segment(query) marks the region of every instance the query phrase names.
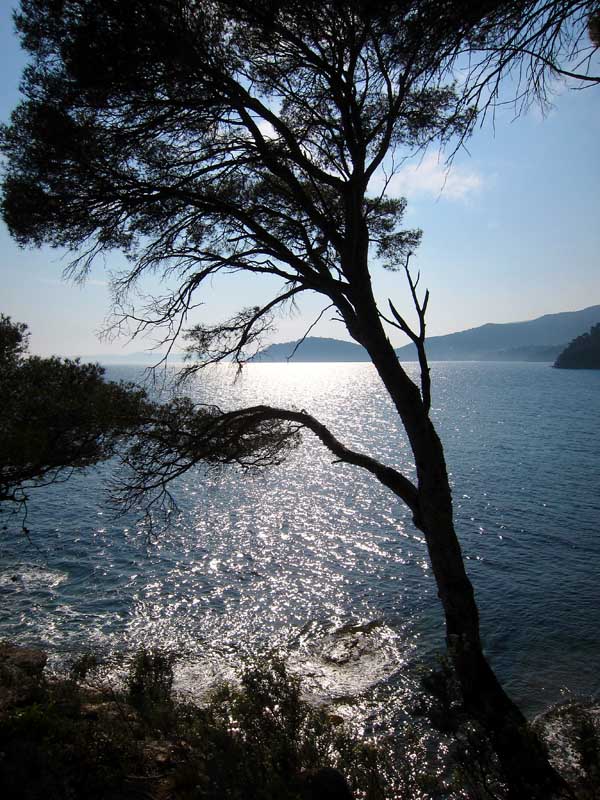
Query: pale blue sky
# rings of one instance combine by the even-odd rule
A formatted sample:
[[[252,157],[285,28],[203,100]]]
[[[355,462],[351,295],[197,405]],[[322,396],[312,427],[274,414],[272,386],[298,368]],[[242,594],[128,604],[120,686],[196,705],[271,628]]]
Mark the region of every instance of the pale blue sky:
[[[598,197],[600,177],[600,87],[575,92],[564,87],[554,98],[554,108],[544,118],[537,108],[513,121],[513,114],[507,110],[496,118],[495,131],[489,121],[470,139],[467,152],[459,153],[444,182],[444,163],[433,151],[394,179],[394,190],[408,197],[407,225],[424,229],[424,240],[414,264],[422,271],[422,284],[431,290],[427,332],[433,336],[492,322],[508,322],[600,304],[600,227]],[[111,304],[105,274],[100,265],[84,287],[69,285],[60,278],[67,259],[55,251],[20,250],[10,239],[4,223],[0,223],[0,311],[31,325],[33,350],[41,354],[86,354],[145,349],[145,343],[99,342],[96,336]],[[262,298],[273,285],[259,279],[237,276],[216,281],[201,299],[207,303],[194,318],[214,322]],[[18,84],[24,59],[12,30],[9,0],[0,0],[0,119],[6,121],[18,98]],[[322,306],[314,298],[302,303],[298,312],[281,319],[274,342],[300,337]],[[391,297],[398,308],[408,312],[409,305],[402,276],[374,269],[374,284],[381,299]],[[312,335],[348,338],[346,332],[326,314]],[[117,255],[107,262],[107,269],[116,269],[123,260]],[[403,344],[404,338],[392,336],[394,343]]]

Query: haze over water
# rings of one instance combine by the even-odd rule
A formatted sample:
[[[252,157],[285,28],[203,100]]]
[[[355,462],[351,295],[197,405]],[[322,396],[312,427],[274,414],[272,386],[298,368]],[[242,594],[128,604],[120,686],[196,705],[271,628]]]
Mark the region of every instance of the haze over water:
[[[443,620],[423,541],[402,504],[368,474],[346,465],[332,465],[332,455],[308,432],[286,463],[259,474],[229,470],[187,475],[173,490],[181,509],[168,530],[152,543],[133,514],[114,521],[106,507],[100,479],[110,474],[113,464],[32,495],[29,512],[32,544],[12,531],[0,532],[0,637],[42,646],[57,654],[99,648],[104,651],[154,645],[181,652],[179,683],[199,692],[218,676],[232,674],[245,654],[279,648],[307,680],[313,694],[323,698],[353,696],[383,684],[407,692],[411,666],[443,650]],[[531,714],[573,694],[590,697],[600,689],[600,582],[598,578],[600,511],[600,372],[555,370],[542,363],[433,363],[433,416],[441,432],[452,478],[457,527],[481,611],[484,640],[489,657],[512,696]],[[345,443],[413,475],[408,445],[371,364],[260,364],[248,366],[238,382],[228,366],[206,371],[189,388],[195,399],[225,408],[262,402],[305,409],[327,425]],[[142,369],[110,368],[108,378],[139,379]]]

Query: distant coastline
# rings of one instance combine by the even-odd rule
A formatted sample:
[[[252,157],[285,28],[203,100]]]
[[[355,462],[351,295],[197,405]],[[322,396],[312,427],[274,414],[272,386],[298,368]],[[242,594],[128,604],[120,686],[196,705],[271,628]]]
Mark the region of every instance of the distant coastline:
[[[283,363],[291,361],[295,363],[327,363],[370,362],[367,351],[359,345],[340,340],[315,337],[310,337],[303,341],[291,341],[272,345],[262,351],[253,359],[253,363]],[[494,351],[438,352],[429,355],[429,361],[498,361],[511,362],[520,361],[553,363],[565,345],[554,345],[522,346]],[[401,361],[407,362],[418,361],[415,349],[411,345],[395,350]]]
[[[600,323],[591,327],[589,333],[584,333],[572,340],[569,344],[558,356],[554,364],[555,368],[568,369],[600,369]]]
[[[518,323],[488,324],[456,333],[428,338],[425,342],[429,361],[516,361],[553,363],[565,348],[568,342],[600,321],[600,304],[579,311],[545,315],[536,319]],[[329,338],[309,337],[302,341],[292,341],[274,344],[261,351],[253,360],[257,362],[365,362],[370,360],[367,351],[356,343]],[[417,360],[417,354],[413,343],[396,349],[399,360],[408,362]]]
[[[558,365],[559,357],[572,342],[600,323],[600,304],[577,311],[551,314],[523,322],[498,324],[492,323],[446,335],[429,337],[426,341],[427,353],[430,361],[455,361],[538,362]],[[303,340],[295,340],[271,344],[251,358],[252,363],[294,363],[370,362],[366,349],[354,342],[324,337],[308,337]],[[105,365],[134,365],[152,367],[160,363],[167,355],[158,351],[128,353],[81,355],[82,361],[97,361]],[[415,346],[411,343],[395,350],[402,362],[418,361]],[[184,352],[171,352],[168,364],[176,364],[184,360]]]

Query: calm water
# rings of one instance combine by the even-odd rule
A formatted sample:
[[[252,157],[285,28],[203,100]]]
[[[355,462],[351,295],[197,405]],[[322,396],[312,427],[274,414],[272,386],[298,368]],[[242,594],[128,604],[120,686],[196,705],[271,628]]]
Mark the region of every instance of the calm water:
[[[402,505],[366,473],[345,465],[332,465],[329,453],[308,433],[302,445],[283,466],[253,475],[232,471],[190,474],[174,488],[181,510],[168,531],[153,543],[134,515],[113,520],[106,507],[101,481],[115,468],[111,465],[35,494],[29,507],[30,542],[11,531],[0,532],[0,637],[42,646],[57,655],[95,648],[108,651],[154,644],[185,653],[178,677],[181,685],[199,691],[237,668],[246,653],[281,649],[318,697],[338,698],[388,686],[397,703],[411,689],[411,667],[443,649],[442,619],[423,541]],[[440,363],[433,365],[433,412],[444,440],[453,483],[457,525],[482,614],[483,634],[489,658],[513,697],[531,714],[569,695],[597,696],[600,685],[600,582],[598,572],[600,549],[600,372],[555,370],[541,364]],[[240,382],[226,366],[203,374],[190,390],[199,401],[218,401],[222,407],[263,402],[305,409],[329,425],[341,440],[411,474],[408,446],[372,367],[367,364],[267,364],[249,366]],[[133,368],[111,368],[108,377],[130,379],[143,373]]]

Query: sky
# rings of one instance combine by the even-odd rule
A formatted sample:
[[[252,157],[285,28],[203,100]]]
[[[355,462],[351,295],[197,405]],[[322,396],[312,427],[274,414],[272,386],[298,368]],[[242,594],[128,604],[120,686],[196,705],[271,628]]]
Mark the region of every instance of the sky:
[[[406,227],[420,227],[425,235],[413,264],[421,273],[421,287],[431,290],[426,329],[429,335],[441,335],[491,322],[514,322],[600,304],[600,86],[581,90],[558,84],[551,109],[545,114],[537,107],[517,117],[508,108],[478,128],[448,170],[444,155],[430,149],[420,160],[406,164],[393,180],[389,192],[407,197]],[[117,354],[148,349],[156,340],[99,339],[111,307],[107,273],[123,267],[124,259],[118,253],[97,266],[84,285],[70,283],[61,277],[68,260],[65,253],[51,249],[21,250],[11,239],[4,223],[0,220],[0,312],[30,325],[32,351],[41,355]],[[200,300],[202,304],[192,321],[217,322],[265,298],[273,287],[269,280],[239,275],[215,280]],[[0,0],[0,120],[6,122],[19,99],[18,84],[26,61],[12,28],[10,0]],[[269,341],[287,341],[301,337],[317,316],[324,303],[314,296],[281,318]],[[387,309],[387,299],[410,318],[410,304],[405,281],[400,273],[386,273],[375,265],[372,276],[377,296]],[[310,335],[349,339],[346,330],[326,313]],[[389,334],[395,345],[406,344],[406,338],[394,331]],[[148,290],[161,290],[156,281]]]

